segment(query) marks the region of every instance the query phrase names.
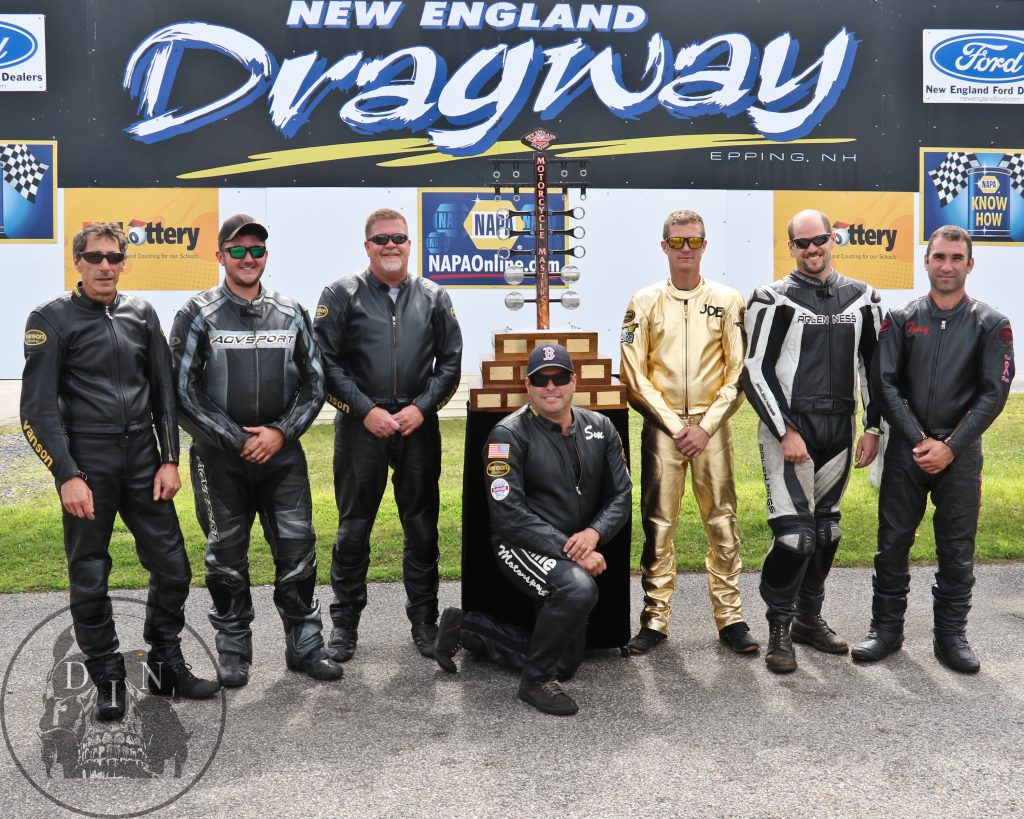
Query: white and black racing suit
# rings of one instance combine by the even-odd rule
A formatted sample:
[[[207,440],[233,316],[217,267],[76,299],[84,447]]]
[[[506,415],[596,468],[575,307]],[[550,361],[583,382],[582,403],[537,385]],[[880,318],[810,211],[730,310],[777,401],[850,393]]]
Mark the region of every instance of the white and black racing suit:
[[[394,293],[368,270],[336,281],[324,289],[316,314],[315,331],[322,351],[327,385],[327,401],[339,410],[335,420],[334,480],[339,522],[332,558],[331,581],[335,597],[330,609],[334,626],[355,629],[367,599],[366,578],[370,560],[370,533],[392,468],[395,499],[404,533],[403,578],[407,596],[406,612],[411,624],[431,624],[437,621],[439,480],[441,467],[441,443],[437,414],[457,389],[461,374],[462,336],[450,299],[442,287],[427,279],[408,276]],[[374,437],[363,425],[369,411],[378,406],[392,414],[412,404],[423,413],[423,424],[407,436]]]
[[[493,549],[500,568],[514,586],[537,602],[539,609],[532,635],[513,625],[498,623],[482,612],[467,612],[462,627],[462,641],[468,650],[510,667],[522,669],[524,679],[534,684],[572,677],[582,659],[585,644],[587,616],[597,601],[598,590],[594,579],[562,551],[569,536],[589,527],[600,533],[598,550],[614,536],[630,517],[632,485],[621,442],[612,422],[600,413],[576,408],[567,434],[526,405],[495,425],[484,448],[485,478],[488,492]]]
[[[902,636],[910,580],[909,555],[930,494],[935,508],[934,527],[938,566],[932,589],[935,633],[939,636],[964,635],[972,598],[974,549],[981,501],[982,434],[1004,408],[1015,372],[1011,328],[1007,318],[987,305],[966,297],[952,309],[940,309],[927,295],[889,312],[883,324],[873,374],[874,394],[891,429],[879,497],[878,545],[875,560],[872,629],[889,640]],[[955,453],[952,462],[937,475],[926,474],[914,461],[913,448],[928,437],[944,442]]]
[[[306,460],[299,439],[313,421],[324,401],[324,375],[309,316],[298,302],[266,288],[250,303],[221,285],[192,297],[176,314],[171,335],[181,425],[192,434],[191,470],[197,518],[206,536],[206,582],[213,601],[209,613],[219,653],[235,653],[252,662],[251,625],[254,615],[249,585],[248,554],[251,527],[258,514],[275,562],[275,603],[285,627],[287,651],[299,659],[323,645],[319,602],[315,599],[316,559],[310,489]],[[253,464],[239,455],[249,435],[242,427],[276,427],[285,437],[285,446],[264,464]]]
[[[94,519],[80,518],[63,511],[64,544],[68,563],[71,612],[77,641],[86,657],[86,666],[94,682],[126,676],[107,589],[111,562],[108,546],[118,512],[134,536],[140,560],[150,573],[144,636],[156,653],[169,657],[178,652],[191,573],[173,501],[153,501],[153,479],[162,464],[178,462],[179,445],[170,356],[156,313],[150,303],[119,292],[109,306],[93,300],[82,292],[80,283],[70,292],[34,309],[27,321],[25,337],[25,361],[21,397],[22,430],[31,447],[53,475],[57,488],[73,477],[83,477],[93,495]]]
[[[832,271],[824,282],[794,271],[782,279],[754,291],[748,303],[745,320],[749,345],[742,380],[746,396],[759,416],[759,445],[767,496],[768,519],[774,538],[763,567],[760,591],[767,605],[768,622],[791,622],[796,610],[818,616],[824,599],[824,585],[841,538],[839,505],[849,477],[853,451],[858,390],[863,398],[866,430],[877,428],[880,414],[872,398],[867,377],[875,350],[881,318],[880,297],[873,288]],[[810,460],[803,463],[785,462],[780,443],[789,426],[798,431],[806,445]]]

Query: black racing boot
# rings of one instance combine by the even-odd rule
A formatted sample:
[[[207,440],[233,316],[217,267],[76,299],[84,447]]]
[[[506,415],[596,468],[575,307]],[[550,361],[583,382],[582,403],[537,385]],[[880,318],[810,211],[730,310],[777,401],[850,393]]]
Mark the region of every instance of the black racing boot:
[[[851,653],[852,659],[857,662],[875,662],[880,660],[900,649],[903,643],[903,634],[889,634],[872,627],[866,637],[852,648]]]
[[[184,660],[179,646],[165,653],[150,652],[147,659],[148,673],[148,689],[151,694],[162,696],[179,696],[190,699],[205,699],[213,697],[221,688],[220,681],[198,678],[191,673],[191,666]]]
[[[630,654],[645,654],[655,648],[667,639],[667,634],[646,627],[642,627],[636,635],[628,642],[623,651],[623,655]]]
[[[429,658],[434,658],[434,646],[438,633],[438,626],[434,623],[419,623],[411,625],[411,633],[413,641],[422,656]]]
[[[765,657],[765,661],[768,668],[775,673],[781,674],[794,672],[797,668],[797,663],[795,653],[790,635],[790,623],[773,621],[769,623],[770,630],[768,647]]]
[[[790,635],[793,643],[806,644],[822,652],[836,654],[845,654],[849,649],[848,643],[840,637],[836,633],[819,614],[813,614],[798,610],[790,630]]]
[[[442,613],[438,625],[438,631],[433,648],[433,656],[440,667],[448,673],[457,673],[457,667],[453,659],[455,655],[461,649],[461,630],[464,617],[464,613],[460,608],[451,607],[445,609]]]
[[[286,665],[289,670],[301,672],[314,679],[322,681],[331,681],[339,679],[343,676],[343,667],[329,657],[323,647],[317,647],[302,657],[297,657],[290,652],[286,650]]]
[[[743,620],[724,627],[719,631],[719,639],[730,647],[734,652],[744,654],[758,652],[759,644],[753,637],[747,624]]]
[[[524,679],[519,686],[518,693],[518,698],[545,713],[561,716],[568,716],[575,715],[579,710],[577,704],[562,688],[559,682],[553,680],[540,684],[532,684]]]
[[[94,710],[94,718],[98,721],[103,722],[118,721],[124,718],[126,710],[126,683],[123,677],[103,679],[97,685],[97,695]]]
[[[962,673],[977,673],[980,669],[980,662],[963,634],[935,634],[933,642],[934,654],[942,664],[955,671]]]
[[[331,659],[338,663],[345,663],[352,658],[357,644],[358,635],[355,627],[334,626],[330,639],[325,649],[325,654]]]
[[[246,685],[249,680],[250,663],[239,654],[226,652],[219,655],[218,662],[218,677],[222,686],[227,688],[242,687]]]

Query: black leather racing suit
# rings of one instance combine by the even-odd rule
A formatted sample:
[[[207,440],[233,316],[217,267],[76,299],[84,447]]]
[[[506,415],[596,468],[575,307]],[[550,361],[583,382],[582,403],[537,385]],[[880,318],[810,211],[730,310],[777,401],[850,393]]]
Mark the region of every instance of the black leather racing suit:
[[[247,556],[253,519],[258,515],[275,562],[275,603],[285,627],[287,651],[298,659],[323,645],[319,602],[315,599],[316,557],[309,481],[305,457],[299,439],[317,415],[325,397],[323,371],[308,315],[299,303],[264,287],[253,302],[240,299],[223,284],[192,297],[176,315],[171,335],[181,425],[192,434],[191,469],[197,518],[207,538],[205,579],[213,601],[209,611],[219,653],[235,653],[252,662],[251,623],[254,615],[250,593]],[[249,436],[242,427],[273,426],[284,434],[285,446],[264,464],[253,464],[239,454]]]
[[[881,321],[880,299],[875,289],[832,271],[824,283],[795,271],[780,280],[756,290],[750,299],[745,319],[749,345],[741,383],[759,418],[759,445],[767,494],[768,517],[774,538],[763,567],[760,591],[767,605],[768,621],[790,622],[797,608],[809,615],[819,615],[824,601],[824,585],[841,538],[839,505],[851,471],[858,386],[862,392],[866,428],[878,427],[879,414],[868,387],[868,376]],[[780,441],[790,425],[798,431],[805,442],[811,460],[802,464],[784,462]]]
[[[927,295],[889,313],[883,323],[873,376],[874,391],[892,431],[885,455],[879,502],[878,545],[875,560],[872,628],[888,640],[902,634],[910,580],[908,555],[924,513],[929,492],[935,505],[934,526],[938,565],[932,589],[935,633],[939,635],[964,635],[974,584],[973,559],[981,496],[982,434],[1004,408],[1014,375],[1012,332],[1008,319],[991,307],[966,297],[953,309],[941,310]],[[955,453],[952,462],[936,476],[927,474],[914,463],[913,448],[928,437],[942,441]]]
[[[585,644],[587,616],[597,601],[597,585],[591,576],[565,555],[563,548],[569,536],[591,526],[600,534],[599,548],[613,537],[629,517],[632,485],[621,442],[611,420],[596,412],[575,408],[568,434],[526,405],[494,426],[484,450],[485,478],[488,489],[493,549],[499,566],[512,583],[540,605],[532,636],[513,625],[497,623],[487,614],[468,611],[463,622],[462,641],[468,650],[510,667],[522,668],[524,679],[534,684],[572,677],[582,659]]]
[[[94,520],[63,513],[64,542],[68,563],[71,609],[76,637],[93,682],[125,675],[107,589],[111,560],[108,549],[115,516],[119,512],[135,538],[140,559],[150,574],[144,637],[157,653],[178,651],[191,572],[172,501],[152,501],[154,477],[161,464],[178,462],[178,436],[169,351],[153,307],[143,300],[119,293],[108,307],[87,297],[79,287],[37,308],[29,315],[25,336],[25,359],[21,398],[22,430],[31,447],[53,475],[57,488],[75,475],[84,478],[93,495]]]
[[[391,466],[396,503],[404,532],[403,577],[407,595],[407,616],[412,624],[431,623],[437,620],[439,477],[442,462],[437,414],[457,389],[461,373],[462,336],[450,299],[442,287],[427,279],[406,277],[393,301],[388,287],[368,270],[339,280],[325,288],[316,312],[315,329],[322,351],[327,384],[327,401],[339,410],[335,420],[334,478],[339,525],[332,556],[331,579],[335,597],[330,610],[335,626],[355,629],[366,602],[366,577],[370,559],[369,538]],[[363,426],[366,415],[375,405],[393,413],[411,404],[416,405],[425,417],[422,425],[408,436],[375,437]]]

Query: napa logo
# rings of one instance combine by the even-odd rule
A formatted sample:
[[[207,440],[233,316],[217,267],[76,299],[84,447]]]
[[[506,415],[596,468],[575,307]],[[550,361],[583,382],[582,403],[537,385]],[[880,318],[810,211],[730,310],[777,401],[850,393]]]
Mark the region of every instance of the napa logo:
[[[497,250],[503,248],[511,248],[515,243],[517,234],[511,232],[532,230],[532,218],[516,216],[514,203],[504,200],[476,200],[463,222],[463,228],[473,245],[479,250]]]
[[[994,194],[999,191],[1000,185],[998,178],[992,175],[984,175],[977,183],[978,190],[986,194]]]
[[[38,50],[38,43],[35,37],[25,29],[7,22],[0,22],[0,68],[7,68],[19,65],[32,58]]]
[[[1006,33],[980,33],[962,34],[942,41],[932,49],[929,58],[934,67],[948,76],[965,81],[985,83],[1006,83],[1024,80],[1024,38]]]

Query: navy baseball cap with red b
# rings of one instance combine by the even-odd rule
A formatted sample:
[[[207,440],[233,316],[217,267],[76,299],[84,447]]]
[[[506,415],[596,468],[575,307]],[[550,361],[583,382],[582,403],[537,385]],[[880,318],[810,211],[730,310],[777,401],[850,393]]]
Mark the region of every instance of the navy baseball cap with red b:
[[[574,373],[574,368],[570,355],[562,345],[556,344],[543,344],[536,347],[530,354],[527,366],[527,377],[546,367],[558,367]]]

